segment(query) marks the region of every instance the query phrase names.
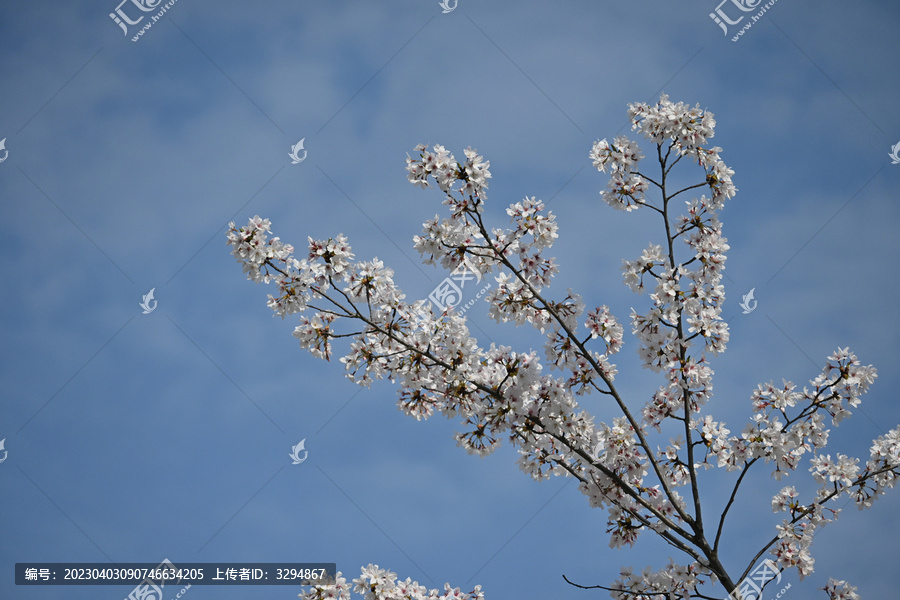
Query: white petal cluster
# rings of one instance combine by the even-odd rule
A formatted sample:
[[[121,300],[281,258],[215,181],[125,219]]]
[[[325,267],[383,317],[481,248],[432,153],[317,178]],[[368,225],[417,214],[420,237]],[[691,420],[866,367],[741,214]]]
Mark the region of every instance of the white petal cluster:
[[[845,580],[837,580],[830,577],[828,582],[824,589],[831,600],[860,600],[860,596],[856,592],[857,588],[848,584]]]
[[[667,567],[658,571],[653,571],[650,567],[646,567],[642,572],[636,573],[630,568],[623,568],[620,572],[620,576],[613,585],[609,595],[615,600],[655,599],[688,599],[693,597],[704,577],[708,576],[708,571],[698,563],[687,565],[678,565],[670,559]]]
[[[443,591],[436,589],[430,590],[409,578],[403,581],[397,581],[397,574],[376,565],[371,564],[361,569],[361,576],[353,580],[353,592],[360,594],[367,600],[485,600],[479,584],[470,592],[462,592],[458,587],[452,588],[449,583],[445,583]],[[350,587],[340,571],[337,571],[334,581],[318,583],[298,595],[301,600],[350,600]]]

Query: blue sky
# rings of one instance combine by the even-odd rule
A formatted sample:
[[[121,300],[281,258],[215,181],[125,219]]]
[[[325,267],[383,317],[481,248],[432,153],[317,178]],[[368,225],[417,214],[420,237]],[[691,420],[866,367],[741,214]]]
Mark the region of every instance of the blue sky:
[[[648,302],[621,285],[620,266],[661,234],[651,215],[616,213],[599,199],[606,180],[587,159],[592,142],[625,130],[627,102],[656,100],[660,92],[715,112],[718,144],[740,191],[721,214],[729,244],[726,313],[732,336],[728,352],[714,360],[716,397],[708,409],[739,431],[750,414],[749,395],[757,383],[785,378],[804,385],[837,347],[850,346],[880,377],[854,417],[833,431],[829,451],[867,457],[870,440],[900,423],[897,280],[900,169],[887,155],[900,138],[899,6],[892,3],[780,0],[735,43],[710,19],[716,0],[540,3],[462,0],[446,15],[436,1],[320,3],[179,0],[135,43],[108,16],[118,5],[112,2],[4,3],[0,9],[0,135],[9,154],[0,165],[2,350],[0,432],[9,455],[0,465],[0,598],[121,600],[131,587],[13,587],[15,562],[333,562],[352,578],[370,561],[431,586],[482,584],[489,599],[606,597],[605,592],[574,590],[560,576],[588,585],[611,583],[621,566],[661,566],[670,552],[645,535],[634,550],[609,550],[604,513],[591,509],[570,480],[532,481],[519,471],[508,446],[483,460],[469,456],[451,439],[457,424],[439,418],[419,423],[395,410],[396,390],[386,381],[362,391],[344,378],[340,364],[318,361],[297,347],[292,320],[274,319],[265,305],[266,290],[247,281],[225,247],[226,224],[258,215],[272,219],[274,234],[301,248],[307,238],[347,234],[358,259],[384,259],[410,299],[426,297],[446,273],[420,264],[410,241],[425,220],[443,212],[439,193],[407,184],[403,160],[418,142],[441,143],[458,156],[470,144],[492,162],[488,217],[504,227],[506,205],[532,195],[547,201],[560,223],[558,293],[572,286],[592,305],[608,304],[621,321]],[[900,494],[888,495],[862,514],[852,507],[815,538],[816,574],[792,586],[783,598],[814,598],[829,576],[849,579],[867,599],[894,594]],[[760,470],[726,532],[725,564],[742,565],[775,530],[768,499],[781,486]],[[660,382],[638,364],[632,337],[618,359],[620,388],[637,408]],[[479,339],[539,349],[534,332],[494,325],[482,306],[467,313]],[[192,587],[184,598],[295,598],[297,587]],[[706,497],[715,504],[731,479],[713,473],[703,483]],[[582,405],[605,419],[613,414],[601,399],[587,397]],[[744,316],[737,303],[753,287],[759,308]],[[307,160],[292,166],[287,152],[304,137]],[[293,466],[288,454],[304,438],[309,459]],[[138,302],[153,287],[158,306],[145,316]]]

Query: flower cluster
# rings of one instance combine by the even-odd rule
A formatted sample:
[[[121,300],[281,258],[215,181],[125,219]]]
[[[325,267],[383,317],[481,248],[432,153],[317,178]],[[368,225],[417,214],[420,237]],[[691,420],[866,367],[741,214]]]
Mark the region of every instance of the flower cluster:
[[[623,568],[620,572],[620,576],[610,589],[610,596],[615,600],[622,600],[676,598],[691,598],[696,589],[703,581],[702,577],[709,574],[698,562],[686,566],[676,564],[670,560],[668,565],[660,571],[654,571],[648,567],[639,574],[635,574],[631,568]]]
[[[721,316],[725,295],[721,281],[728,248],[718,213],[735,193],[731,169],[720,160],[721,148],[708,146],[716,125],[712,113],[661,97],[654,106],[638,103],[629,106],[632,128],[652,144],[661,173],[654,178],[639,169],[644,155],[638,143],[624,136],[596,142],[589,155],[595,167],[611,178],[602,198],[615,208],[631,211],[642,208],[659,214],[666,237],[652,243],[634,260],[624,261],[623,282],[637,293],[649,292],[649,308],[629,315],[642,366],[662,376],[663,383],[637,410],[616,387],[617,367],[610,360],[623,346],[624,329],[605,304],[590,309],[576,291],[558,292],[551,287],[559,266],[547,253],[559,237],[556,218],[539,199],[528,197],[507,207],[510,226],[488,228],[484,218],[490,164],[470,148],[461,163],[444,147],[419,145],[405,163],[410,183],[426,188],[433,182],[442,193],[450,216],[428,220],[413,243],[426,264],[438,263],[450,271],[463,266],[497,282],[486,298],[490,318],[534,327],[543,340],[543,356],[494,343],[485,348],[470,334],[466,317],[449,308],[439,313],[425,300],[408,301],[381,260],[357,261],[345,237],[308,241],[308,256],[297,260],[293,247],[271,237],[270,222],[256,216],[240,229],[230,226],[227,243],[250,280],[274,285],[278,291],[267,303],[279,317],[302,313],[293,335],[315,356],[330,360],[339,339],[347,343],[340,357],[349,378],[363,386],[385,377],[399,385],[398,409],[420,421],[439,413],[463,424],[455,439],[467,452],[481,456],[496,450],[504,436],[519,453],[519,468],[538,481],[554,475],[574,477],[591,506],[606,510],[610,547],[633,546],[642,533],[653,532],[691,559],[687,567],[671,562],[660,571],[625,569],[609,590],[614,598],[665,598],[695,596],[699,586],[720,584],[730,593],[739,583],[719,561],[720,535],[747,472],[757,463],[771,464],[776,480],[796,472],[809,453],[811,478],[820,485],[814,497],[803,499],[794,486],[783,487],[771,500],[773,511],[784,514],[774,536],[749,562],[769,551],[779,569],[795,568],[802,578],[814,570],[810,547],[815,532],[838,515],[829,505],[845,494],[865,509],[900,477],[900,427],[875,440],[865,465],[847,455],[822,453],[829,440],[828,419],[833,426],[849,415],[877,376],[846,348],[831,354],[822,372],[800,391],[792,382],[760,384],[751,396],[752,415],[739,434],[706,412],[713,396],[711,360],[726,349],[730,333]],[[479,587],[467,595],[446,585],[443,594],[369,564],[353,589],[371,599],[482,598]],[[717,468],[737,475],[724,510],[700,511],[700,472]],[[686,157],[703,171],[697,183],[673,191],[668,179],[673,168]],[[609,422],[597,422],[576,400],[596,392],[619,413]],[[340,577],[304,593],[308,600],[350,597],[347,581]],[[828,582],[832,599],[857,597],[845,582]],[[682,214],[675,214],[675,198],[697,188],[705,194],[684,201]],[[674,433],[665,449],[651,443],[651,434]]]
[[[897,427],[876,439],[870,451],[870,458],[865,467],[864,475],[854,482],[854,488],[851,493],[859,509],[871,508],[874,499],[884,494],[885,490],[894,487],[900,477],[900,471],[897,467],[900,462],[900,427]]]
[[[649,187],[647,180],[637,173],[631,170],[643,156],[638,145],[624,136],[618,136],[611,145],[605,138],[595,143],[590,153],[590,157],[595,167],[603,173],[608,167],[612,173],[606,189],[602,194],[604,200],[614,208],[631,212],[643,203],[644,198],[643,194]]]
[[[606,140],[597,141],[589,155],[600,172],[611,171],[610,184],[603,198],[613,207],[631,210],[645,206],[659,213],[670,228],[670,200],[691,189],[701,186],[709,187],[712,196],[686,201],[687,212],[675,219],[675,231],[669,242],[680,236],[692,253],[682,261],[677,260],[670,243],[668,253],[659,244],[650,244],[636,261],[624,261],[624,282],[635,292],[644,292],[646,279],[655,280],[655,288],[650,297],[654,304],[649,313],[631,312],[633,331],[641,344],[639,354],[646,368],[666,374],[667,382],[643,408],[644,424],[658,428],[665,418],[697,412],[712,394],[711,371],[704,354],[693,355],[688,351],[694,338],[702,339],[704,351],[714,354],[724,352],[729,336],[727,325],[720,318],[725,293],[720,281],[728,247],[717,213],[726,199],[734,196],[736,189],[731,181],[732,172],[719,158],[720,149],[702,147],[714,134],[715,121],[711,113],[679,103],[671,103],[664,94],[656,106],[637,103],[628,107],[633,128],[656,145],[663,172],[658,181],[640,173],[639,166],[643,156],[636,143],[620,135],[611,146]],[[705,170],[705,182],[676,191],[667,189],[666,178],[670,169],[685,156],[694,157]],[[660,190],[660,202],[655,204],[645,198],[644,193],[651,184]],[[640,194],[625,192],[626,188],[640,190]]]
[[[845,580],[837,580],[830,577],[828,582],[824,589],[829,596],[831,600],[860,600],[860,596],[856,592],[857,587],[849,585]]]
[[[265,219],[255,216],[249,220],[247,225],[237,230],[231,222],[228,237],[228,244],[233,246],[232,253],[236,260],[241,263],[244,271],[250,280],[258,283],[262,282],[268,284],[275,278],[267,265],[271,261],[276,261],[288,268],[298,269],[299,265],[296,261],[286,262],[293,252],[293,247],[282,243],[278,237],[268,240],[271,224],[270,219]]]
[[[457,588],[451,588],[450,584],[445,584],[443,593],[435,588],[430,590],[409,578],[398,582],[396,573],[380,568],[376,565],[371,564],[361,569],[361,576],[353,581],[353,591],[364,596],[365,600],[484,600],[480,585],[475,587],[473,591],[466,593]],[[298,596],[303,600],[350,600],[350,588],[339,570],[333,581],[313,585]]]
[[[434,145],[433,152],[427,150],[427,145],[421,143],[414,150],[419,153],[419,159],[407,158],[408,180],[415,185],[425,188],[429,186],[428,180],[430,176],[442,191],[449,195],[457,181],[461,182],[455,191],[460,194],[459,205],[476,204],[486,199],[487,179],[492,178],[489,169],[490,163],[483,160],[476,150],[469,148],[465,149],[466,162],[463,164],[456,162],[455,158],[442,145]]]

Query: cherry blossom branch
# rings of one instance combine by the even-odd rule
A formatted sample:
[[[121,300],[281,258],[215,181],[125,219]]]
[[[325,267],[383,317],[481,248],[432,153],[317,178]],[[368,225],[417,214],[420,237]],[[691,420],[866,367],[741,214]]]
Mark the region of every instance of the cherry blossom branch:
[[[663,600],[667,600],[682,594],[683,590],[674,589],[662,591],[629,590],[618,588],[613,588],[601,585],[596,585],[586,586],[575,583],[570,580],[563,573],[562,578],[572,586],[582,589],[600,589],[621,594],[625,594],[635,596],[640,596],[644,598],[658,596]],[[713,597],[704,595],[694,590],[690,593],[690,598],[698,598],[706,600],[719,600]]]
[[[695,532],[699,537],[703,538],[703,525],[698,480],[693,452],[692,435],[692,429],[690,415],[690,393],[686,386],[682,393],[682,400],[684,407],[683,421],[686,444],[687,464],[694,506],[695,523],[691,523]],[[661,145],[657,143],[657,151],[660,167],[663,174],[660,189],[662,196],[662,217],[664,222],[667,241],[669,264],[671,269],[675,272],[676,260],[674,249],[674,238],[672,234],[668,211],[670,198],[666,192],[666,180],[668,173],[666,169],[666,161],[671,150],[670,146],[665,158],[662,156]],[[677,311],[678,317],[676,328],[679,339],[684,339],[683,322],[683,308],[679,307]],[[684,344],[680,344],[680,361],[682,365],[686,364],[686,349]]]
[[[671,562],[656,573],[647,568],[637,575],[625,567],[613,586],[572,586],[607,590],[618,599],[676,594],[713,600],[695,591],[705,577],[732,592],[736,587],[718,556],[727,518],[754,463],[774,461],[776,479],[796,470],[804,454],[827,445],[826,413],[835,425],[847,415],[877,376],[872,366],[862,366],[849,349],[838,349],[812,384],[814,392],[762,383],[752,394],[753,416],[741,437],[731,436],[725,425],[699,413],[712,396],[712,371],[706,357],[725,351],[729,329],[721,317],[724,289],[720,282],[728,248],[717,213],[735,193],[731,170],[719,159],[720,148],[706,146],[716,126],[712,113],[661,97],[657,105],[629,104],[631,126],[655,145],[661,178],[651,179],[636,167],[643,157],[637,144],[624,136],[596,142],[589,154],[596,168],[611,175],[602,197],[611,207],[628,212],[645,207],[663,217],[666,248],[651,243],[637,260],[625,261],[624,281],[634,292],[644,292],[647,282],[656,285],[651,309],[643,315],[632,309],[631,322],[643,366],[664,376],[665,381],[636,414],[615,386],[616,367],[608,359],[622,347],[622,327],[605,306],[591,310],[582,323],[589,335],[580,336],[578,319],[586,310],[580,296],[571,291],[562,301],[549,300],[544,291],[558,270],[553,259],[541,256],[558,235],[554,217],[541,202],[529,197],[507,209],[515,228],[487,230],[483,214],[490,164],[469,148],[463,164],[441,146],[417,146],[418,159],[406,158],[409,182],[427,188],[433,180],[443,192],[452,217],[427,221],[414,246],[430,265],[437,261],[453,271],[463,265],[483,277],[496,268],[498,286],[487,298],[493,319],[533,325],[545,336],[546,364],[565,373],[562,378],[540,373],[544,365],[533,350],[522,354],[504,346],[480,347],[460,314],[448,309],[437,316],[422,299],[409,304],[380,260],[356,262],[343,234],[325,241],[309,240],[309,260],[294,259],[293,248],[267,236],[270,222],[254,216],[239,232],[232,223],[227,239],[234,255],[251,281],[277,284],[282,294],[267,303],[279,317],[315,310],[311,319],[303,315],[293,334],[312,354],[330,360],[331,341],[351,338],[350,351],[341,358],[349,378],[364,386],[384,377],[401,382],[398,405],[407,415],[426,419],[437,410],[449,418],[460,414],[465,430],[455,437],[468,452],[484,455],[496,449],[503,434],[520,453],[519,467],[537,480],[554,475],[575,476],[592,506],[608,509],[609,546],[634,545],[639,534],[649,529],[696,562],[686,567]],[[741,579],[767,550],[776,555],[779,570],[795,566],[802,577],[813,571],[808,549],[815,530],[832,520],[827,503],[847,491],[863,509],[900,480],[900,427],[875,440],[863,472],[853,458],[819,454],[811,459],[811,476],[821,484],[815,503],[798,505],[796,489],[787,486],[772,498],[773,510],[790,511],[775,537],[753,559]],[[483,599],[479,587],[467,595],[446,585],[444,597],[411,581],[395,583],[395,574],[369,564],[353,589],[373,600],[454,598]],[[718,520],[712,545],[707,541],[700,490],[700,467],[740,471]],[[575,402],[576,396],[595,391],[613,398],[621,416],[599,424]],[[684,157],[694,158],[705,173],[705,181],[669,193],[669,174]],[[350,588],[342,577],[304,594],[305,600],[348,599]],[[650,448],[649,427],[660,431],[670,418],[682,434],[663,450]],[[711,195],[687,201],[687,213],[673,219],[673,198],[705,186]],[[854,587],[832,578],[824,589],[833,599],[858,600]],[[693,253],[680,262],[674,244],[679,237]],[[689,509],[676,488],[689,484],[693,507]],[[651,185],[660,190],[661,201],[651,203],[644,196]],[[603,355],[588,348],[598,336],[607,348]],[[788,409],[800,403],[799,413],[790,418]]]
[[[578,349],[582,357],[587,361],[608,387],[619,408],[634,430],[646,455],[670,501],[684,520],[689,523],[693,522],[691,517],[678,506],[653,454],[652,450],[643,433],[642,429],[633,416],[616,389],[612,381],[606,374],[557,311],[503,254],[497,253],[490,239],[480,214],[476,214],[475,219],[480,232],[495,251],[495,258],[514,274],[533,298],[540,302],[542,309],[549,313]]]
[[[751,465],[756,462],[760,458],[753,458],[753,459],[745,463],[732,490],[729,498],[719,520],[718,526],[713,548],[718,551],[719,542],[723,531],[726,516],[729,510],[736,498],[738,489]]]
[[[695,537],[672,521],[648,502],[626,482],[613,471],[598,461],[596,462],[582,450],[571,445],[569,441],[556,434],[547,432],[547,434],[556,439],[575,453],[579,455],[589,464],[597,468],[611,479],[626,493],[633,498],[670,529],[688,541],[695,543]],[[568,464],[560,463],[563,467],[582,482],[587,483],[587,481],[579,476]],[[699,561],[699,557],[684,547],[678,547]],[[535,422],[540,425],[544,426],[539,420]],[[626,506],[622,506],[625,510],[631,510]],[[636,517],[641,518],[636,513]]]
[[[837,487],[837,482],[835,482],[835,490],[829,493],[820,499],[805,507],[798,507],[797,514],[787,522],[794,525],[805,519],[809,520],[811,515],[816,512],[816,507],[822,507],[829,501],[838,497],[842,496],[844,492],[853,487],[860,487],[867,481],[879,474],[890,472],[897,474],[900,469],[900,465],[895,465],[861,476],[850,484],[839,489]],[[749,565],[741,576],[741,580],[747,577],[757,560],[770,548],[780,540],[783,536],[777,535],[760,549],[752,559]],[[828,521],[823,521],[820,526],[824,526]]]

